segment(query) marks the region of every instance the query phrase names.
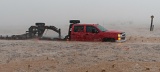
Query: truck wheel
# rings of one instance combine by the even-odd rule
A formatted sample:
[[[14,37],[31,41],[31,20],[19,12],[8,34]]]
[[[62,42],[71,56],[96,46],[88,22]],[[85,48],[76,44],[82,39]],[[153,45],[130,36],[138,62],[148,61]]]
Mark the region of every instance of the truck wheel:
[[[110,42],[115,42],[115,40],[116,39],[112,38],[111,37]]]
[[[113,38],[105,38],[104,37],[103,42],[115,42],[115,39]]]
[[[109,41],[108,38],[104,38],[103,41],[104,42],[108,42]]]

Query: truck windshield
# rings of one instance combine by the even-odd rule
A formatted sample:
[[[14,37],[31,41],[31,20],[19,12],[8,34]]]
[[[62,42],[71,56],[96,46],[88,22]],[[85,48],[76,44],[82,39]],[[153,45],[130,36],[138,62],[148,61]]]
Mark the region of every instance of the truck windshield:
[[[102,32],[106,31],[108,30],[104,28],[104,27],[100,25],[96,26],[102,31],[104,31]]]

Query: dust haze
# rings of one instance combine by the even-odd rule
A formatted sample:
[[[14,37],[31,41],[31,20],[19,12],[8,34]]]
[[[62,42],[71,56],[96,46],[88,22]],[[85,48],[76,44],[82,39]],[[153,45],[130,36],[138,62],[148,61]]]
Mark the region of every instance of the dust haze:
[[[119,1],[107,0],[95,1],[97,0],[91,0],[83,1],[85,0],[80,1],[76,0],[69,0],[65,1],[59,0],[46,0],[48,1],[40,0],[34,0],[36,1],[28,0],[29,1],[21,0],[16,0],[12,1],[6,0],[1,0],[0,3],[0,10],[1,8],[0,17],[0,34],[4,35],[11,34],[21,34],[25,33],[31,25],[33,25],[37,22],[43,22],[47,24],[45,25],[52,25],[58,27],[56,28],[61,28],[62,32],[63,37],[67,34],[69,24],[69,20],[74,19],[82,20],[81,21],[81,23],[97,23],[107,28],[108,29],[116,29],[121,30],[127,32],[128,30],[132,30],[136,28],[145,28],[147,32],[150,25],[150,16],[153,15],[155,16],[154,21],[155,28],[159,28],[159,21],[160,17],[159,10],[159,4],[158,4],[160,1],[157,0],[153,1],[148,1],[142,0],[140,1],[136,0],[132,1],[128,0]]]
[[[0,71],[3,72],[107,72],[105,71],[112,72],[159,72],[160,70],[160,37],[160,0],[0,0],[0,35],[16,35],[24,34],[28,29],[31,26],[38,22],[42,22],[49,26],[51,25],[61,29],[62,36],[64,37],[68,32],[69,20],[77,19],[86,24],[99,24],[110,30],[115,30],[124,31],[126,34],[126,42],[121,43],[105,42],[90,42],[68,41],[50,41],[34,39],[24,40],[0,40]],[[43,36],[55,37],[59,35],[53,31],[46,29]],[[154,27],[154,31],[150,31],[151,15],[154,15],[153,23]]]

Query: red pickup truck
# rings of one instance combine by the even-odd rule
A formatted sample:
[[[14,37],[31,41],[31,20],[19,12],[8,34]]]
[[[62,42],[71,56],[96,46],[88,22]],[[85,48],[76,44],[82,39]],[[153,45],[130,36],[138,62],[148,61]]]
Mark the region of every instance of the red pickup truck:
[[[74,41],[96,41],[109,42],[107,41],[112,42],[124,42],[126,40],[126,36],[125,32],[115,31],[111,31],[106,29],[102,26],[98,24],[78,24],[81,22],[78,20],[70,20],[70,24],[71,23],[69,27],[68,38],[69,40]]]

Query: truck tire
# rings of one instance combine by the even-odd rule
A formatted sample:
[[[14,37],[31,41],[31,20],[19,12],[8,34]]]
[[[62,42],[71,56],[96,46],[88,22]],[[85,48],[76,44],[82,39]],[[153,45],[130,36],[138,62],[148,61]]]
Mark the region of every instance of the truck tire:
[[[70,24],[71,23],[75,24],[80,23],[80,20],[70,20]]]
[[[108,38],[105,38],[101,41],[104,42],[108,42],[109,41]]]
[[[112,38],[111,37],[110,42],[115,42],[115,40],[116,39]]]
[[[115,42],[115,39],[113,38],[105,38],[104,37],[103,42]]]

